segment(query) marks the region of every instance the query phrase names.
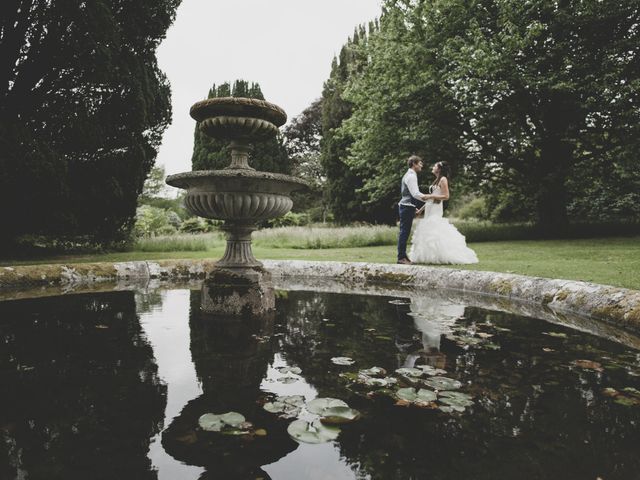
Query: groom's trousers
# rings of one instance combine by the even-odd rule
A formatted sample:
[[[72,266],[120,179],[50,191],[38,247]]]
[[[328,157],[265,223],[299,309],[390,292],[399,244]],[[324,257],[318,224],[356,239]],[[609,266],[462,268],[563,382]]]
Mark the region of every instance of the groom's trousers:
[[[408,241],[416,211],[415,206],[399,205],[399,230],[397,259],[400,260],[408,258],[406,250]]]

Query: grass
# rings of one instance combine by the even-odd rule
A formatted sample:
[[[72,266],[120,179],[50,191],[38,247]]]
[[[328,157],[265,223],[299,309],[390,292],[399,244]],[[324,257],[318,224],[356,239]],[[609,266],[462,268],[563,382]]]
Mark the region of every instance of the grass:
[[[482,242],[468,244],[478,253],[480,264],[459,266],[464,269],[514,273],[535,276],[586,281],[640,290],[640,236],[590,239],[566,240],[541,240]],[[382,263],[395,263],[395,245],[382,245],[369,247],[308,249],[286,247],[276,248],[256,243],[253,250],[258,259],[295,259],[319,261],[344,261]],[[27,261],[1,261],[1,265],[44,263],[68,263],[174,259],[216,259],[222,256],[225,247],[221,240],[213,240],[207,250],[154,252],[138,251],[86,255],[56,256]]]

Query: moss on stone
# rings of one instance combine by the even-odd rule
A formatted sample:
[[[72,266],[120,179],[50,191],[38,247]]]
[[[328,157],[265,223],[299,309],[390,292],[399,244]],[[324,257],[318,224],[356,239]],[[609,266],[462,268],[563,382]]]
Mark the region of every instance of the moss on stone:
[[[567,299],[570,294],[570,292],[566,290],[560,290],[557,294],[556,292],[555,299],[557,301],[563,301]]]
[[[364,276],[366,281],[384,283],[394,283],[401,284],[406,282],[412,280],[412,276],[407,274],[398,273],[390,272],[374,272],[364,271]]]
[[[508,280],[497,280],[499,281],[494,281],[491,285],[497,293],[501,295],[508,296],[513,292],[513,287],[512,283]]]

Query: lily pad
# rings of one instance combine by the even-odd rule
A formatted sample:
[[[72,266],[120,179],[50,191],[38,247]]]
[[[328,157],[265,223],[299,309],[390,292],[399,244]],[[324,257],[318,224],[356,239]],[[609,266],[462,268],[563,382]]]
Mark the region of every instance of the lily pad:
[[[364,369],[359,371],[359,374],[364,375],[371,377],[382,377],[386,376],[387,372],[385,369],[380,367],[375,366],[368,369]]]
[[[356,362],[355,361],[349,357],[335,357],[331,358],[332,363],[336,364],[337,365],[348,366],[352,365]]]
[[[407,300],[395,299],[396,300],[391,300],[387,303],[394,305],[410,305],[411,303],[411,302]]]
[[[442,375],[447,373],[446,370],[441,369],[428,365],[419,365],[414,368],[417,368],[423,371],[426,375],[433,376],[438,375]]]
[[[463,411],[467,407],[473,405],[473,401],[471,396],[467,394],[460,392],[447,391],[443,391],[438,393],[438,401],[447,405],[453,407],[459,411]]]
[[[338,407],[347,407],[348,409],[348,404],[342,400],[328,397],[322,398],[317,398],[311,401],[306,404],[306,409],[311,413],[319,415],[324,415],[324,411],[331,408]]]
[[[400,368],[395,371],[397,374],[402,375],[408,377],[416,378],[421,377],[424,373],[424,371],[420,369],[416,368]]]
[[[302,370],[298,367],[282,366],[284,367],[277,367],[276,370],[281,373],[284,374],[289,374],[287,373],[296,374],[301,374]]]
[[[323,411],[321,421],[324,424],[336,425],[340,424],[349,423],[358,420],[361,416],[359,411],[348,407],[340,406],[327,408]]]
[[[424,383],[433,388],[440,391],[447,390],[455,390],[459,389],[463,384],[457,380],[446,377],[435,376],[425,380]]]
[[[568,338],[568,336],[566,333],[556,332],[543,332],[543,334],[553,337],[558,338]]]
[[[227,413],[218,415],[211,413],[204,414],[199,418],[198,423],[201,428],[206,431],[220,432],[225,426],[236,427],[245,422],[245,418],[242,414],[235,412],[227,412]]]
[[[279,396],[272,402],[268,402],[263,405],[263,408],[268,412],[280,415],[283,418],[294,418],[298,416],[304,403],[304,397],[301,395],[291,395],[287,396]]]
[[[287,431],[294,440],[301,442],[315,444],[328,442],[336,439],[340,433],[340,429],[336,427],[331,427],[323,425],[318,419],[310,423],[303,420],[295,420],[288,426]]]
[[[290,384],[299,381],[299,378],[290,376],[284,376],[286,377],[281,377],[276,380],[279,382],[285,384]]]
[[[580,360],[575,360],[571,363],[575,366],[583,369],[587,369],[594,370],[600,372],[604,371],[600,363],[594,361],[579,359]]]
[[[410,387],[408,388],[403,388],[399,389],[396,393],[396,397],[401,400],[407,401],[413,403],[429,403],[435,401],[437,397],[436,393],[430,390],[424,389],[420,389],[416,391],[416,389]]]
[[[366,375],[358,375],[357,380],[358,383],[366,385],[372,387],[388,387],[397,383],[397,379],[390,377],[378,378],[370,377]]]

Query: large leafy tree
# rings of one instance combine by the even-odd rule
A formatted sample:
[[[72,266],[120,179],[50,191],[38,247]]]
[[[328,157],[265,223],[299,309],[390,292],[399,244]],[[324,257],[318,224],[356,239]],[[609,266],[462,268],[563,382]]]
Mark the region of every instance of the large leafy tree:
[[[67,0],[6,0],[0,5],[0,205],[3,221],[0,236],[5,243],[22,234],[69,235],[88,235],[99,241],[109,241],[127,233],[135,213],[137,197],[153,164],[162,134],[170,119],[170,94],[168,82],[157,66],[155,50],[173,19],[180,0],[143,0],[132,2],[101,0],[78,2]]]
[[[400,181],[406,170],[406,159],[412,154],[419,154],[427,164],[445,160],[456,168],[461,156],[458,141],[461,129],[451,98],[441,84],[438,68],[441,61],[436,53],[436,47],[420,22],[411,22],[413,13],[404,6],[385,9],[379,21],[379,27],[371,32],[366,47],[367,62],[360,75],[351,77],[343,97],[353,105],[352,115],[341,125],[340,134],[350,136],[353,140],[344,161],[363,181],[359,192],[368,208],[378,213],[377,220],[394,221],[397,215]],[[423,184],[432,183],[428,167],[419,180]]]
[[[617,149],[616,157],[636,145],[640,110],[638,93],[640,84],[640,4],[630,0],[579,1],[575,0],[498,1],[490,0],[471,2],[453,0],[439,3],[439,9],[425,7],[423,18],[440,45],[447,62],[442,72],[445,85],[454,97],[465,124],[463,140],[468,147],[468,162],[479,181],[488,180],[492,188],[513,188],[525,192],[530,199],[539,223],[546,226],[561,226],[566,222],[571,190],[568,182],[578,168],[597,165],[602,162],[617,162],[610,154]]]
[[[212,170],[223,169],[229,165],[231,158],[228,142],[211,138],[205,134],[196,126],[194,134],[194,146],[192,158],[192,170]],[[250,166],[257,170],[291,174],[292,164],[284,144],[284,137],[279,133],[275,138],[254,142],[250,158]],[[246,97],[264,100],[264,96],[258,83],[252,83],[242,80],[236,80],[232,86],[228,83],[224,83],[218,86],[213,85],[208,94],[208,98],[229,97]]]
[[[365,181],[360,190],[373,205],[392,193],[397,177],[396,152],[422,151],[427,160],[445,159],[458,164],[457,170],[495,203],[510,202],[515,213],[536,219],[542,226],[557,227],[566,224],[569,212],[575,215],[588,214],[587,204],[608,211],[614,205],[619,213],[632,213],[640,183],[638,163],[640,112],[640,4],[631,0],[415,0],[386,0],[380,22],[380,31],[369,38],[365,74],[350,78],[343,97],[350,102],[352,113],[337,133],[349,134],[353,142],[345,162]]]
[[[310,211],[314,219],[326,221],[329,199],[325,189],[326,181],[326,174],[320,160],[321,155],[322,123],[322,99],[318,98],[308,107],[288,124],[284,130],[285,145],[289,156],[293,164],[293,174],[306,180],[311,188],[307,191],[293,193],[294,211]]]
[[[366,180],[363,176],[369,177],[370,172],[360,172],[346,161],[354,139],[350,131],[343,129],[343,124],[353,114],[353,103],[343,95],[350,81],[360,75],[367,62],[367,32],[363,26],[357,28],[353,35],[342,48],[338,57],[333,60],[329,79],[325,82],[322,94],[322,123],[321,164],[326,174],[326,194],[329,199],[329,204],[335,220],[339,223],[355,221],[377,221],[388,216],[389,209],[376,209],[367,204],[367,197],[361,190]],[[375,29],[372,24],[369,29]]]

